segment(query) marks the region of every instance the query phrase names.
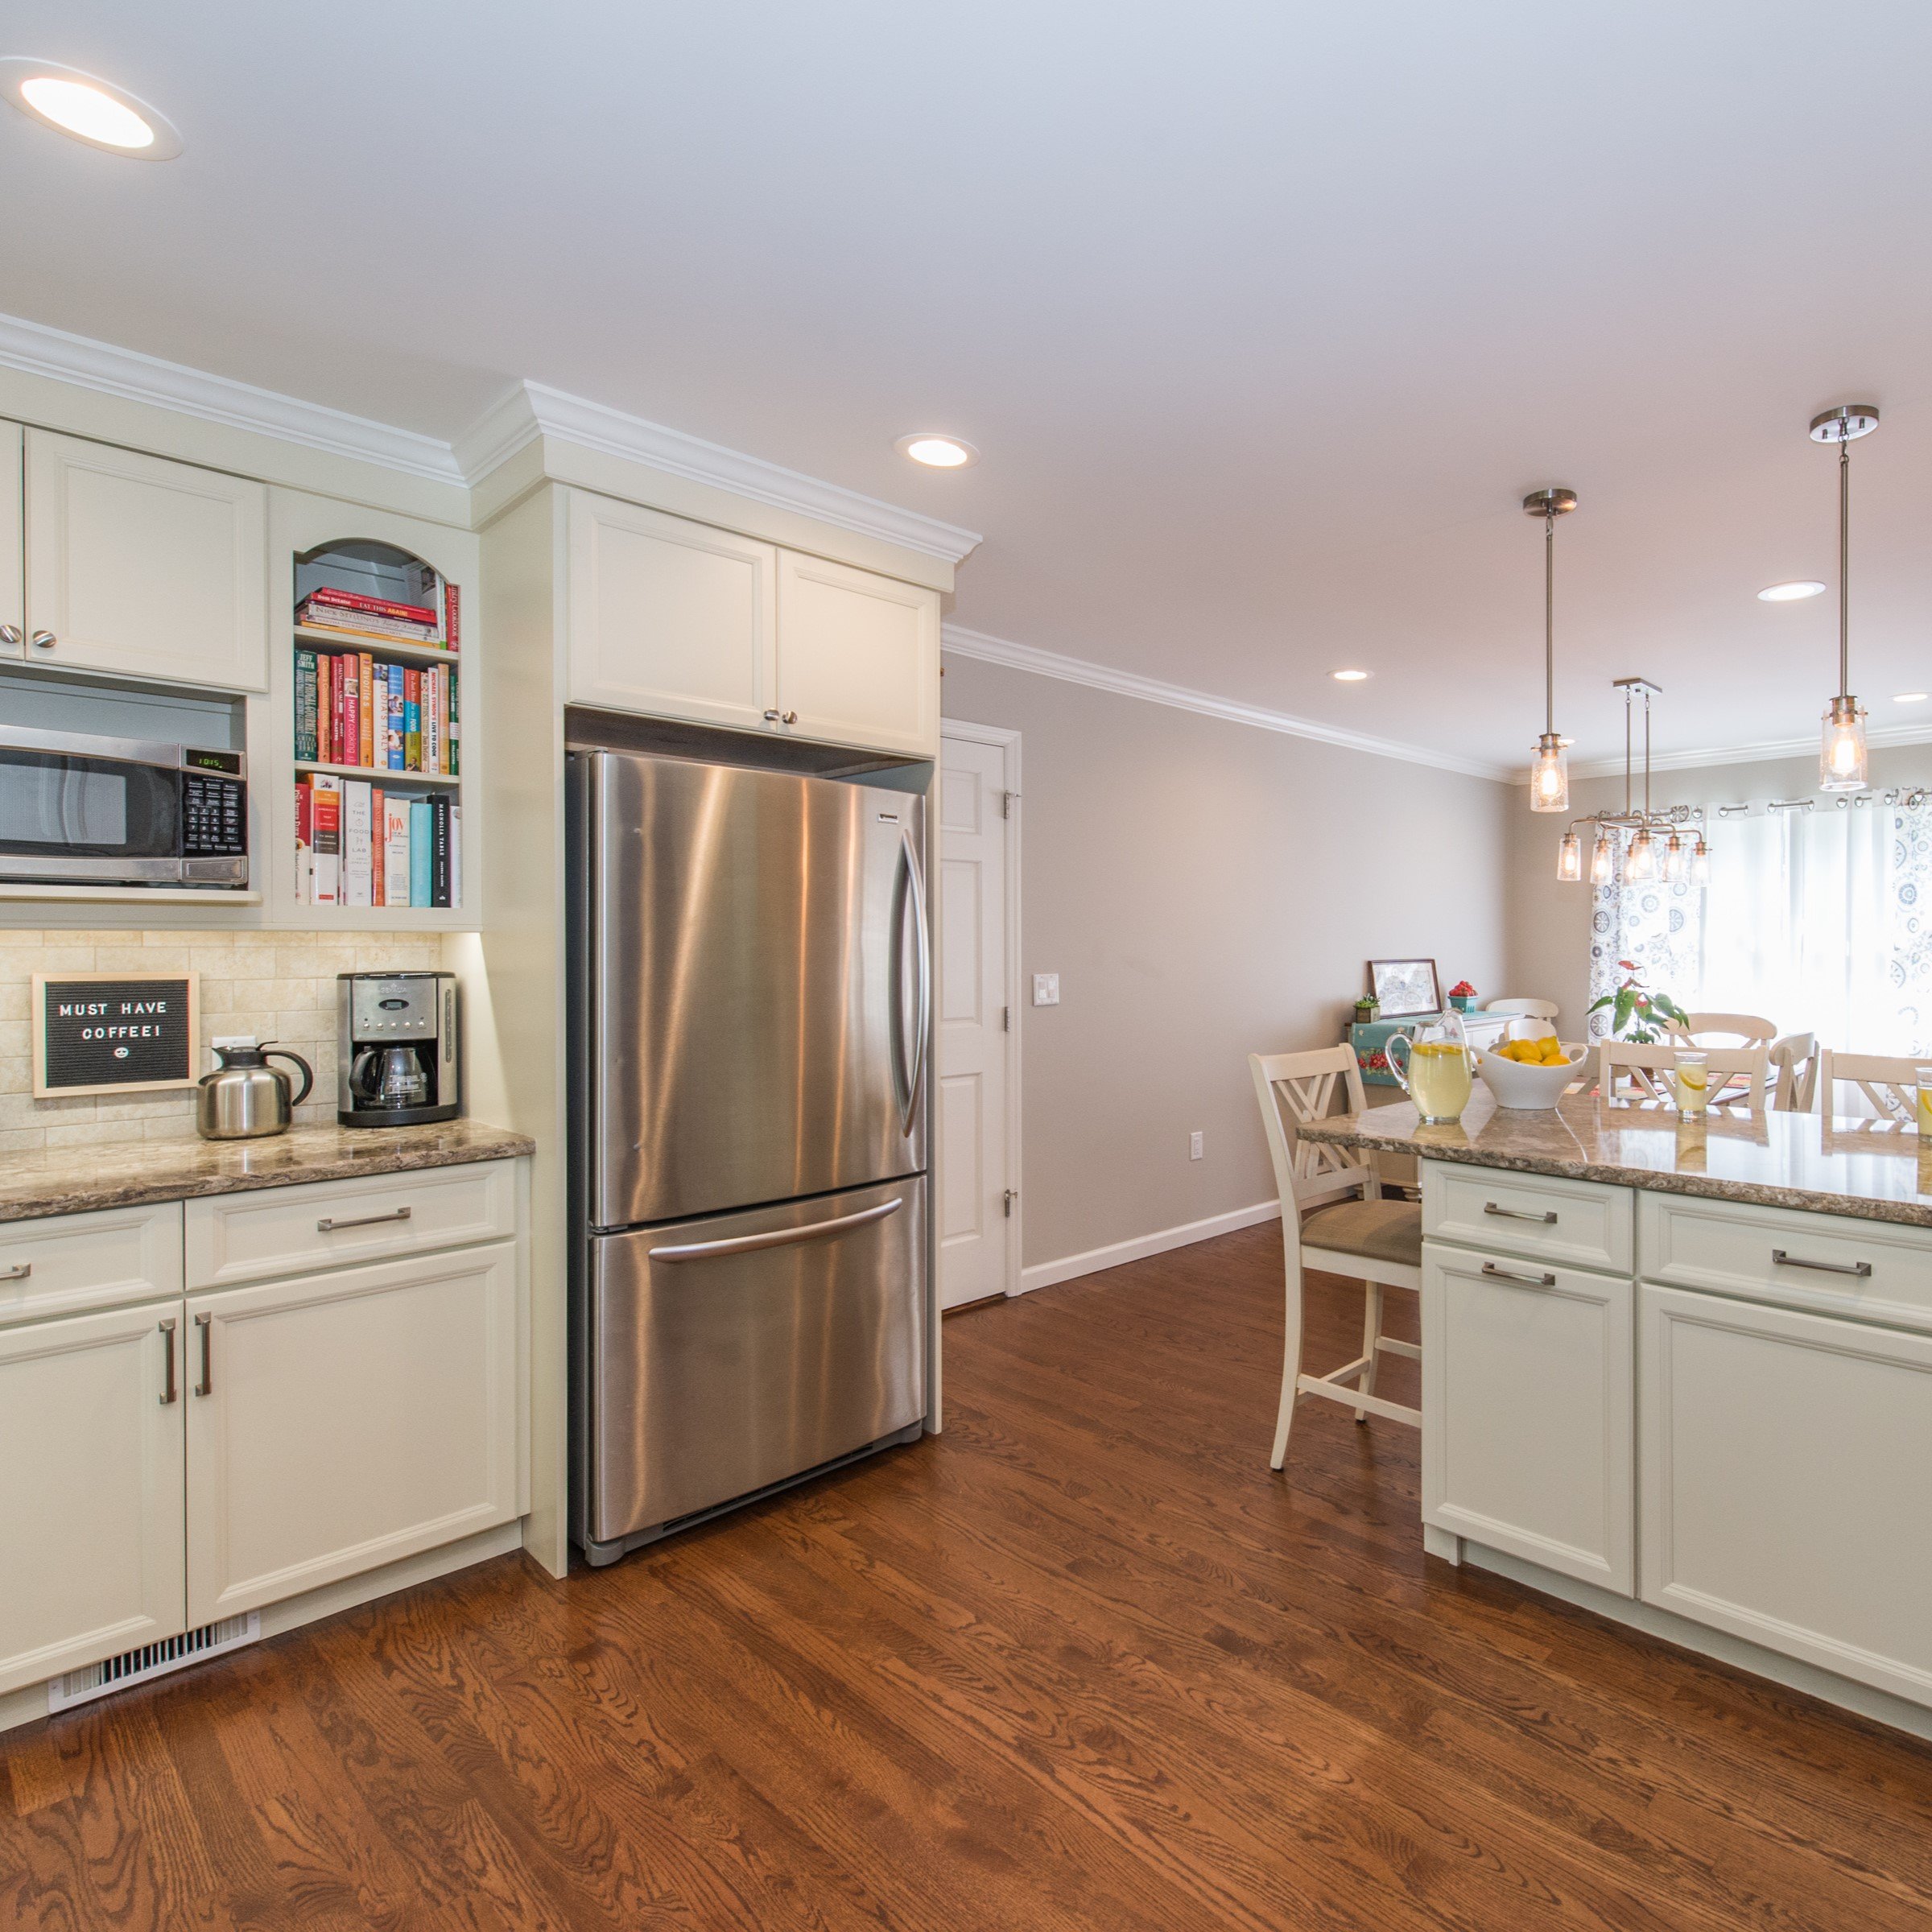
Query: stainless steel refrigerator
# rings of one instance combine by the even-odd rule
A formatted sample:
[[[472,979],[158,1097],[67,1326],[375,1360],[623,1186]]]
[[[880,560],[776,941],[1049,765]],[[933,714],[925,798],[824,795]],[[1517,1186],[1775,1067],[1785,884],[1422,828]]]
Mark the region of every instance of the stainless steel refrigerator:
[[[599,749],[571,753],[568,803],[572,968],[573,1532],[593,1564],[808,1472],[920,1433],[925,1408],[928,1264],[925,1094],[932,964],[926,910],[924,798],[877,785]]]

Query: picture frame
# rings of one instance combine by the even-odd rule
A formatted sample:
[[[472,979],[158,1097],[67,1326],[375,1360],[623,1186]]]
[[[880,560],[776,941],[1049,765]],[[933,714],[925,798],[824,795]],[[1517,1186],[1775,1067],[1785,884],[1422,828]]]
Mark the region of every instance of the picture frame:
[[[1439,979],[1434,958],[1398,960],[1373,960],[1368,962],[1371,991],[1380,1008],[1380,1018],[1385,1020],[1432,1015],[1443,1010]]]

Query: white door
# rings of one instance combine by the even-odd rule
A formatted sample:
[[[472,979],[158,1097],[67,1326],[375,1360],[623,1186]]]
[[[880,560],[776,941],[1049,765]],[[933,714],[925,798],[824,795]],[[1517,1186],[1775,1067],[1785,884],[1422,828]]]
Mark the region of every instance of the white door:
[[[778,554],[778,706],[787,730],[813,739],[933,757],[939,748],[940,601],[937,592],[825,559],[782,550]]]
[[[575,489],[568,500],[568,683],[572,702],[642,714],[693,720],[745,729],[770,729],[766,712],[774,708],[775,547],[693,521]]]
[[[52,667],[130,673],[142,677],[253,691],[267,688],[266,492],[262,484],[204,469],[32,428],[26,431],[26,604],[29,661]]]
[[[513,1519],[517,1510],[518,1381],[516,1244],[507,1242],[188,1298],[188,1598],[192,1620],[204,1622],[277,1600]]]
[[[1015,735],[999,733],[1000,743],[953,736],[949,724],[942,740],[937,797],[939,972],[935,1042],[938,1157],[935,1199],[940,1299],[943,1308],[1017,1291],[1018,1269],[1017,1146],[1017,1013],[1012,976],[1017,819],[1007,815],[1019,752]]]
[[[1423,1365],[1422,1512],[1424,1522],[1628,1596],[1635,1594],[1633,1446],[1633,1286],[1629,1279],[1425,1242],[1422,1289]]]
[[[1932,1704],[1932,1539],[1925,1501],[1925,1472],[1932,1463],[1932,1336],[1645,1284],[1640,1290],[1643,1600],[1921,1704]]]
[[[0,660],[16,659],[25,655],[23,549],[23,431],[17,423],[0,423]]]
[[[181,1303],[177,1301],[0,1329],[0,1693],[180,1633],[184,1627]]]

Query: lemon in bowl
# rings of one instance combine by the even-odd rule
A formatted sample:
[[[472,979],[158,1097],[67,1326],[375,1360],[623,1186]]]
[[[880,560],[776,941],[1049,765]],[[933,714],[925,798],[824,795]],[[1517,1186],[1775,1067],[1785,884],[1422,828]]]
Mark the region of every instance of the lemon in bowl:
[[[1562,1042],[1551,1035],[1540,1039],[1507,1041],[1496,1050],[1479,1050],[1477,1071],[1489,1086],[1499,1108],[1517,1110],[1553,1109],[1569,1084],[1579,1077],[1590,1052],[1587,1045]]]

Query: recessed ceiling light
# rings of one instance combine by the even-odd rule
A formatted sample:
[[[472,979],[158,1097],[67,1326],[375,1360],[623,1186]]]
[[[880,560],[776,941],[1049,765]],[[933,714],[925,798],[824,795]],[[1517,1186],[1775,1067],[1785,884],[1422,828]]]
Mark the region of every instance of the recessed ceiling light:
[[[185,145],[178,130],[151,105],[97,76],[58,64],[20,56],[0,57],[0,86],[14,105],[34,118],[86,143],[130,158],[156,160],[174,158]]]
[[[940,433],[927,431],[911,434],[898,439],[894,446],[898,452],[922,464],[942,469],[967,467],[977,462],[980,452],[975,446],[958,438]]]
[[[1796,580],[1772,585],[1760,591],[1757,595],[1761,601],[1778,602],[1803,600],[1821,594],[1828,588],[1824,583],[1814,580]]]
[[[1372,674],[1366,670],[1350,668],[1335,671],[1330,674],[1334,681],[1346,683],[1356,683],[1367,680]]]
[[[1932,694],[1922,691],[1896,694],[1893,701],[1900,704],[1915,704],[1926,701]]]

